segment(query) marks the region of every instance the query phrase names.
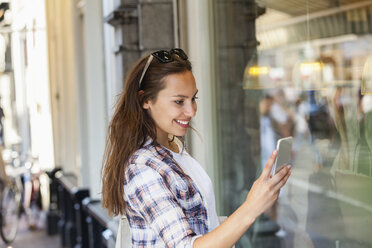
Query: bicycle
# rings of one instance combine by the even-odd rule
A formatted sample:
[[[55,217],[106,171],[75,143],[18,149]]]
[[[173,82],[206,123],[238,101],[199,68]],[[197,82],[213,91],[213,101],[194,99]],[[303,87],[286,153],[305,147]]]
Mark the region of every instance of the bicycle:
[[[21,175],[20,168],[15,166],[16,165],[17,157],[14,152],[12,153],[11,162],[11,166],[9,163],[6,167],[2,157],[2,152],[0,147],[0,161],[4,167],[6,177],[0,177],[0,235],[3,240],[6,244],[13,242],[16,236],[18,230],[18,226],[21,210],[22,183],[20,176]]]
[[[40,168],[37,157],[28,156],[24,165],[26,171],[24,174],[24,200],[23,205],[26,216],[26,220],[28,224],[29,230],[36,230],[39,226],[42,215],[48,208],[49,198],[49,178],[45,172]]]

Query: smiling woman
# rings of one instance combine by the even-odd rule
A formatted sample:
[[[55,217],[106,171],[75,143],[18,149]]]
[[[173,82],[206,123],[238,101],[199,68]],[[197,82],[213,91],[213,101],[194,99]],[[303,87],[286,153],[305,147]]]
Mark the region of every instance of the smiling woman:
[[[173,49],[169,51],[157,51],[141,59],[133,68],[126,81],[125,88],[117,104],[115,112],[109,126],[108,135],[102,172],[102,202],[110,214],[126,214],[131,231],[132,247],[231,247],[253,223],[257,217],[271,206],[277,199],[280,189],[286,182],[290,174],[290,166],[285,167],[274,176],[269,175],[277,152],[272,154],[261,176],[254,184],[244,203],[220,226],[215,207],[215,199],[211,180],[198,162],[187,153],[180,138],[186,134],[191,118],[195,116],[197,110],[196,97],[198,91],[187,55],[180,49]]]
[[[168,133],[177,136],[184,136],[189,125],[191,118],[195,116],[197,108],[196,99],[197,90],[195,80],[193,74],[189,71],[168,75],[163,80],[166,86],[162,91],[160,91],[157,97],[154,101],[149,100],[144,103],[143,106],[155,122],[157,129],[157,138],[159,143],[166,147],[168,144]]]

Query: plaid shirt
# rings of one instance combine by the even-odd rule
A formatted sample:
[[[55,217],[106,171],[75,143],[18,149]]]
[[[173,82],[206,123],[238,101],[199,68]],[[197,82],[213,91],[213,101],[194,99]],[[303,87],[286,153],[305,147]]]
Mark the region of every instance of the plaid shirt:
[[[127,205],[126,213],[131,231],[132,243],[133,247],[183,247],[191,248],[196,238],[208,233],[208,221],[207,210],[203,200],[201,194],[190,178],[191,187],[186,178],[181,174],[180,169],[172,158],[171,153],[163,147],[155,146],[147,142],[144,147],[138,150],[131,158],[125,174],[124,187],[124,199]]]

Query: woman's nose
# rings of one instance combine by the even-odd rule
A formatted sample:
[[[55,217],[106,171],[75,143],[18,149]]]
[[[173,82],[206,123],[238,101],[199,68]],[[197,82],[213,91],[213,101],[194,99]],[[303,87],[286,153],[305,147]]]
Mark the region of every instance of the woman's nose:
[[[196,114],[197,108],[196,103],[192,102],[189,105],[188,103],[185,109],[185,114],[190,117],[194,117]]]

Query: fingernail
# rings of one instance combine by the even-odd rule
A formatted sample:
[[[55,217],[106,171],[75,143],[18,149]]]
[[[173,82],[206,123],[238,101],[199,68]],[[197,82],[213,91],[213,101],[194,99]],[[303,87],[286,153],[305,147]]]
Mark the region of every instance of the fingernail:
[[[274,152],[274,155],[276,155],[278,151],[276,150],[274,150],[273,154]]]
[[[288,170],[289,170],[293,167],[290,165],[287,166]]]

